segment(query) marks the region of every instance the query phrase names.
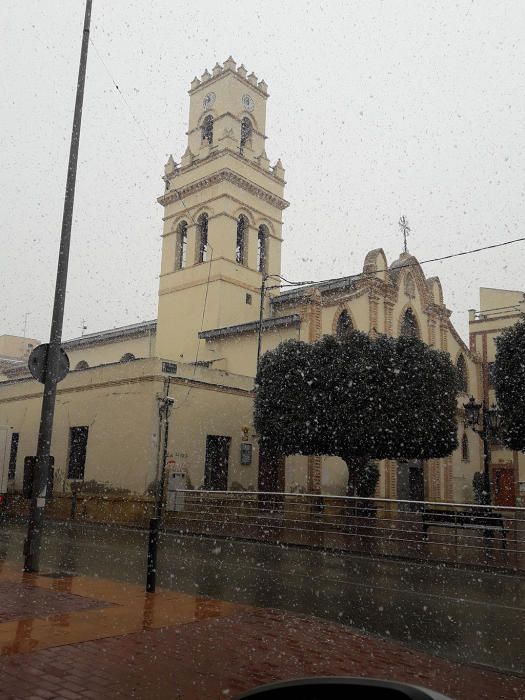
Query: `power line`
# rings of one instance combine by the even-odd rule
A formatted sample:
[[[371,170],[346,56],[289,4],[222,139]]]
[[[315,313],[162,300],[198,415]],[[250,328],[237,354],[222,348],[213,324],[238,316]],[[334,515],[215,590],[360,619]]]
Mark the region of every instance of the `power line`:
[[[116,81],[101,55],[91,39],[89,39],[98,57],[112,82],[127,108],[139,130],[140,130],[154,157],[156,162],[160,160],[143,128],[139,121],[135,116],[131,107],[125,98]],[[209,267],[207,280],[206,284],[204,301],[201,322],[201,332],[203,328],[208,296],[213,256],[213,247],[207,242],[207,246],[211,249],[212,255],[209,262]],[[197,224],[188,206],[176,188],[171,188],[177,195],[182,204],[186,214],[191,220],[194,226],[197,227]],[[199,337],[195,356],[193,378],[195,377],[200,349],[200,339]],[[183,402],[186,400],[192,388],[190,388]]]
[[[422,261],[415,260],[402,263],[393,268],[388,268],[378,269],[368,272],[358,273],[355,277],[362,277],[373,276],[378,273],[385,272],[389,272],[393,269],[398,270],[408,267],[422,265],[434,262],[438,262],[462,256],[478,253],[487,250],[505,246],[525,241],[525,236],[519,238],[501,242],[473,249],[458,252],[439,257],[427,259]],[[274,275],[283,280],[286,284],[278,285],[272,288],[278,288],[291,286],[298,287],[310,285],[317,285],[339,280],[345,277],[336,277],[319,280],[313,280],[293,282],[280,275]],[[346,277],[353,277],[351,275]]]
[[[132,118],[141,132],[145,141],[148,145],[157,163],[159,160],[151,143],[142,126],[134,114],[130,106],[120,88],[98,50],[92,39],[89,40],[108,75],[116,90],[119,94],[127,108]]]

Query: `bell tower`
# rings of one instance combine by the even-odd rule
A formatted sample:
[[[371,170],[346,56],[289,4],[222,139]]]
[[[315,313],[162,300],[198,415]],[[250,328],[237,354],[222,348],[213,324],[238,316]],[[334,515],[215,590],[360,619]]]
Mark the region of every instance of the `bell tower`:
[[[165,208],[159,295],[156,353],[160,357],[187,362],[195,361],[199,331],[235,325],[256,320],[259,316],[259,297],[263,276],[280,274],[281,252],[282,211],[289,205],[284,198],[284,170],[279,159],[272,167],[265,152],[267,85],[230,57],[221,66],[217,63],[210,74],[207,70],[191,82],[187,148],[178,164],[171,155],[164,168],[165,193],[157,200]],[[199,360],[213,360],[205,346],[202,342],[199,347]]]

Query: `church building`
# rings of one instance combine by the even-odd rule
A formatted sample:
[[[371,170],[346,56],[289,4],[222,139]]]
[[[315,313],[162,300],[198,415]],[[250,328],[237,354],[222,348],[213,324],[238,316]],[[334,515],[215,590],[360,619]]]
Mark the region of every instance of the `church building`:
[[[179,162],[170,157],[164,169],[165,188],[158,201],[163,209],[162,253],[157,319],[87,335],[63,343],[73,369],[58,388],[52,451],[55,458],[55,492],[68,492],[73,481],[82,481],[84,488],[140,498],[152,490],[161,454],[159,396],[170,395],[175,401],[169,420],[168,453],[172,467],[185,471],[190,487],[256,490],[267,485],[260,479],[257,437],[253,428],[254,379],[259,355],[290,337],[314,342],[324,334],[340,335],[351,327],[372,334],[414,334],[430,345],[448,352],[460,371],[464,388],[458,402],[458,450],[446,459],[399,464],[383,460],[377,495],[392,498],[472,502],[472,478],[483,462],[478,436],[464,429],[461,406],[471,394],[478,398],[482,393],[480,361],[475,351],[468,348],[453,327],[438,277],[427,278],[417,260],[406,251],[390,264],[380,247],[367,254],[361,269],[341,278],[283,291],[280,285],[283,212],[289,205],[285,198],[285,172],[280,159],[271,164],[265,151],[268,90],[266,83],[230,58],[191,82],[187,147]],[[17,442],[11,453],[10,488],[15,491],[21,488],[24,456],[35,454],[42,388],[21,365],[0,369],[0,425],[11,425]],[[344,494],[347,482],[346,464],[334,457],[293,456],[286,459],[271,485],[278,490]]]

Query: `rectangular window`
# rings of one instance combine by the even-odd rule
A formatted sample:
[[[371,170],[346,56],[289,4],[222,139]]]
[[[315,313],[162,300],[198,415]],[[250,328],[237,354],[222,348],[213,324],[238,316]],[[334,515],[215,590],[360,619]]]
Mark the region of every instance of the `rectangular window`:
[[[12,433],[10,450],[10,454],[8,472],[8,479],[11,480],[15,479],[16,469],[17,457],[19,441],[19,433]]]
[[[70,428],[69,458],[68,465],[68,479],[83,479],[85,466],[88,435],[88,426],[79,426]]]

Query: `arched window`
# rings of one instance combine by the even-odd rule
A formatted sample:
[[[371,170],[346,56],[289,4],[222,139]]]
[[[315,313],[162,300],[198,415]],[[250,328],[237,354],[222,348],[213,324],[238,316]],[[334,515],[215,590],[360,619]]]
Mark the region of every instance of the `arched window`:
[[[337,321],[336,330],[336,339],[341,340],[353,329],[353,325],[349,315],[347,311],[343,310],[340,314]]]
[[[407,337],[419,338],[419,332],[417,320],[411,308],[408,308],[405,312],[401,325],[400,331],[400,335]]]
[[[82,360],[78,362],[75,367],[75,370],[84,370],[89,368],[89,365],[87,361],[83,360]]]
[[[458,372],[459,380],[460,391],[467,393],[468,391],[468,378],[466,362],[464,356],[461,354],[458,359],[456,367]]]
[[[187,261],[187,247],[188,229],[188,225],[186,221],[181,221],[177,227],[176,250],[176,262],[175,269],[182,269],[186,267]]]
[[[204,144],[213,145],[213,115],[207,115],[203,121],[201,126],[202,138],[202,143]]]
[[[197,236],[198,244],[198,254],[197,258],[199,263],[206,262],[208,251],[208,215],[204,213],[198,217],[197,223],[198,237]]]
[[[241,129],[240,152],[242,156],[245,146],[251,146],[251,142],[253,130],[252,124],[248,118],[244,117],[241,122]]]
[[[121,364],[122,363],[127,363],[135,360],[136,358],[134,354],[132,353],[125,353],[120,359]]]
[[[468,437],[466,433],[463,433],[462,442],[461,441],[462,456],[462,460],[465,461],[469,461],[469,446]]]
[[[263,273],[267,272],[267,260],[269,236],[269,232],[267,227],[264,224],[259,226],[258,233],[257,258],[257,270]]]
[[[248,220],[244,215],[240,215],[237,224],[236,249],[236,253],[235,258],[236,262],[240,264],[245,264],[246,252],[246,239],[248,228]]]

